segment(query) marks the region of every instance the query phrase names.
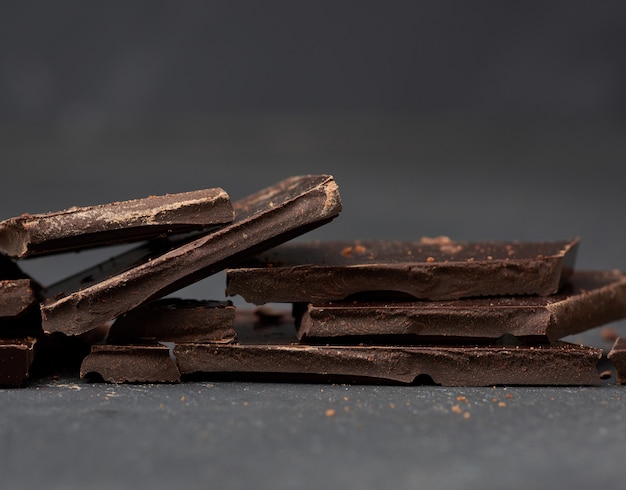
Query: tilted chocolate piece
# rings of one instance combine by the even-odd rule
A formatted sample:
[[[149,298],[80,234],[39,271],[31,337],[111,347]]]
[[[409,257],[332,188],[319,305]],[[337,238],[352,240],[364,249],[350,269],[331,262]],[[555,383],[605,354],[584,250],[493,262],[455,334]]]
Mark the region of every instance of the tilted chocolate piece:
[[[175,383],[180,381],[180,374],[174,361],[170,356],[169,347],[162,345],[115,345],[97,344],[92,346],[90,354],[83,360],[80,370],[80,378],[90,378],[95,374],[99,375],[103,381],[115,383]]]
[[[20,268],[15,261],[0,252],[0,320],[6,317],[14,317],[22,314],[40,300],[41,285],[34,281],[24,272]]]
[[[270,302],[311,302],[316,303],[345,299],[354,294],[366,292],[389,292],[400,293],[420,299],[440,300],[457,299],[465,297],[526,294],[547,295],[555,293],[572,272],[578,240],[539,243],[505,242],[466,243],[452,241],[444,237],[413,242],[389,241],[322,242],[286,244],[268,251],[249,261],[227,271],[227,295],[242,295],[248,302],[259,304]]]
[[[84,207],[75,207],[57,212],[41,214],[26,214],[0,222],[0,251],[12,256],[21,258],[134,241],[157,237],[163,234],[192,231],[233,221],[233,210],[229,197],[220,187],[202,190],[172,194]]]
[[[14,317],[23,314],[27,309],[39,301],[38,300],[33,282],[29,279],[16,279],[14,280],[0,280],[0,318],[7,317]]]
[[[617,338],[613,346],[607,356],[607,358],[611,361],[615,368],[617,376],[616,383],[619,384],[626,384],[626,339],[622,338]]]
[[[245,333],[242,325],[237,324],[238,336],[247,341],[233,344],[175,344],[174,353],[183,377],[200,373],[213,375],[236,374],[242,379],[252,374],[276,375],[292,375],[292,379],[320,376],[329,381],[358,382],[391,382],[409,384],[428,377],[435,383],[445,386],[540,385],[597,385],[600,381],[597,366],[602,350],[560,342],[552,345],[520,346],[491,345],[487,346],[369,346],[307,345],[294,343],[293,325],[284,324],[282,329],[267,327],[257,331],[259,338],[255,340],[253,333]]]
[[[0,387],[19,387],[23,385],[29,377],[29,370],[33,360],[34,346],[37,340],[33,339],[0,339]]]
[[[166,298],[148,304],[130,311],[117,319],[113,324],[109,331],[107,342],[112,343],[159,342],[231,342],[235,340],[236,334],[234,328],[235,308],[231,302],[222,301],[188,300],[176,298]]]
[[[395,343],[457,341],[461,339],[494,339],[509,334],[528,341],[548,342],[626,317],[626,275],[618,271],[585,271],[574,273],[569,282],[559,293],[549,296],[526,296],[479,298],[444,301],[380,302],[337,302],[318,305],[308,304],[298,324],[298,337],[313,341],[327,341],[338,338],[355,344],[360,338],[386,336]]]
[[[327,175],[309,175],[289,178],[235,203],[235,220],[231,224],[196,237],[181,239],[165,239],[128,252],[50,287],[45,292],[47,299],[42,306],[43,327],[46,332],[58,331],[70,335],[76,335],[98,327],[147,302],[159,298],[232,265],[249,256],[281,243],[330,221],[340,213],[341,205],[338,188],[333,178]]]

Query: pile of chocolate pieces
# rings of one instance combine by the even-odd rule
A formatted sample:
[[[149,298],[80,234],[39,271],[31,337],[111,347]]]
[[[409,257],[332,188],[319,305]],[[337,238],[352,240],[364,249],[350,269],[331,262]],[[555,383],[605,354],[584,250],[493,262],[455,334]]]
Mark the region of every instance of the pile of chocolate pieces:
[[[64,370],[104,382],[171,383],[197,379],[248,379],[369,383],[432,384],[447,386],[534,385],[599,385],[601,360],[613,363],[617,383],[626,382],[626,346],[619,338],[607,357],[601,349],[564,342],[560,339],[626,317],[626,275],[618,271],[575,271],[574,265],[578,239],[550,242],[459,242],[442,237],[405,241],[301,241],[292,239],[337,218],[342,206],[337,185],[330,175],[293,176],[234,203],[222,188],[159,196],[8,219],[0,223],[0,386],[23,387],[28,381]],[[45,287],[21,271],[19,260],[129,242],[140,242],[138,246],[84,271]],[[178,299],[176,291],[223,269],[226,273],[226,297],[242,296],[244,305],[235,307],[232,300]]]

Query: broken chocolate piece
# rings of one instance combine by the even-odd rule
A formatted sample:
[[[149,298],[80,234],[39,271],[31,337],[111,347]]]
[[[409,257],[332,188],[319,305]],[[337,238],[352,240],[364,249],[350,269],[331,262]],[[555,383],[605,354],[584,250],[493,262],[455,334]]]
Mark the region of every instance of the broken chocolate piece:
[[[28,338],[29,339],[0,339],[0,387],[22,387],[29,377],[29,370],[33,360],[34,347],[37,340]]]
[[[617,376],[616,380],[616,384],[626,384],[626,339],[622,338],[618,338],[608,354],[607,357],[612,363],[615,368]]]
[[[364,346],[312,345],[298,344],[293,334],[293,326],[286,323],[275,328],[253,329],[237,322],[237,330],[241,343],[225,344],[205,344],[187,343],[175,344],[174,353],[182,375],[238,375],[238,379],[246,379],[246,375],[262,374],[268,376],[292,375],[294,379],[311,376],[321,376],[330,381],[366,382],[375,383],[388,382],[411,384],[428,377],[436,384],[447,386],[540,385],[597,385],[601,382],[597,368],[602,350],[560,342],[552,345],[520,346],[485,345],[481,346],[454,345],[442,346]]]
[[[555,293],[572,272],[578,240],[539,243],[504,242],[464,243],[441,238],[421,240],[417,242],[379,241],[291,243],[277,247],[227,271],[227,295],[239,295],[255,305],[270,302],[311,302],[316,303],[346,299],[352,295],[367,292],[391,292],[419,299],[442,300],[458,299],[464,297],[531,294],[544,296]]]
[[[158,237],[159,235],[192,231],[230,222],[233,218],[233,210],[229,197],[225,191],[219,188],[157,196],[93,206],[70,208],[62,211],[42,214],[26,214],[0,222],[0,251],[14,257],[22,258],[114,244],[123,243]]]
[[[166,298],[148,304],[127,313],[117,319],[112,326],[108,334],[107,343],[165,342],[231,342],[235,340],[236,334],[234,328],[235,307],[229,301],[186,300],[177,298]]]
[[[41,307],[44,332],[60,331],[68,335],[76,335],[98,327],[143,304],[159,298],[232,265],[245,258],[327,223],[338,215],[341,209],[338,187],[332,177],[327,175],[310,175],[290,178],[234,203],[235,221],[215,231],[182,239],[168,238],[126,253],[50,287],[45,292],[47,299]]]
[[[104,382],[121,383],[175,383],[180,381],[180,374],[167,346],[157,344],[153,345],[115,345],[97,344],[92,346],[90,354],[83,360],[80,370],[80,379],[89,378],[93,379],[97,374]]]
[[[38,300],[33,283],[30,279],[16,279],[14,280],[0,280],[0,318],[7,317],[14,317],[23,314],[27,309],[39,301]]]
[[[549,296],[526,296],[479,298],[444,301],[360,302],[336,302],[317,305],[309,304],[298,323],[298,337],[317,342],[341,339],[341,342],[357,343],[371,337],[375,339],[382,336],[395,343],[413,343],[489,339],[496,339],[507,334],[532,342],[553,342],[560,338],[626,317],[626,275],[618,271],[585,271],[574,273],[569,282],[559,293]]]

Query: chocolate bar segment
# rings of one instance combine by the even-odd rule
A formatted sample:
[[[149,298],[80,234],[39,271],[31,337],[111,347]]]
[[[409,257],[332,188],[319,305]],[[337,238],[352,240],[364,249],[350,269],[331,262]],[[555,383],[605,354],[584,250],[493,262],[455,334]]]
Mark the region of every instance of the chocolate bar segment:
[[[0,339],[0,387],[11,388],[23,386],[29,377],[29,370],[34,358],[34,347],[37,340],[28,338],[29,339]]]
[[[444,237],[413,242],[397,241],[319,242],[285,244],[268,251],[227,271],[227,295],[239,295],[255,305],[270,302],[321,302],[343,300],[355,294],[367,292],[390,292],[419,299],[446,300],[480,296],[513,295],[553,295],[572,273],[578,240],[539,243],[535,242],[491,242],[477,243],[455,242]]]
[[[597,385],[600,381],[597,366],[602,350],[560,342],[552,345],[520,346],[491,345],[487,346],[367,346],[309,345],[293,343],[293,335],[288,327],[284,338],[274,330],[267,328],[261,331],[258,340],[249,337],[246,342],[218,345],[188,343],[176,344],[174,352],[182,376],[203,375],[235,375],[239,379],[246,379],[247,375],[281,376],[290,375],[292,380],[305,379],[312,376],[321,377],[329,381],[412,384],[426,378],[441,386],[545,385]]]
[[[131,311],[118,318],[113,324],[108,333],[107,342],[112,343],[165,342],[231,342],[235,340],[236,334],[234,328],[235,307],[228,301],[187,300],[178,298],[167,298],[153,302]]]
[[[69,335],[76,335],[98,327],[141,305],[164,296],[205,277],[233,265],[244,258],[272,247],[326,223],[336,217],[341,209],[338,187],[333,178],[327,175],[309,175],[290,178],[234,203],[235,219],[232,223],[199,236],[181,239],[169,238],[128,252],[46,289],[46,300],[41,308],[44,332],[58,331]]]
[[[90,354],[82,361],[80,372],[80,378],[92,378],[96,375],[100,376],[103,381],[114,383],[175,383],[180,381],[180,374],[167,346],[157,344],[153,345],[113,345],[97,344],[92,346]]]
[[[617,338],[613,346],[607,356],[607,358],[611,361],[615,368],[617,376],[616,381],[617,384],[626,384],[626,339],[622,338]]]
[[[528,342],[553,342],[560,338],[626,317],[626,275],[618,271],[579,271],[574,273],[569,282],[556,295],[477,298],[446,301],[360,302],[335,302],[317,305],[308,304],[298,323],[298,337],[309,342],[322,342],[330,340],[355,343],[384,337],[386,342],[403,343],[422,343],[427,342],[493,340],[510,334]]]
[[[0,251],[14,257],[22,258],[134,241],[158,237],[158,235],[192,231],[233,221],[234,212],[228,195],[222,188],[213,188],[203,190],[158,196],[85,207],[75,207],[56,212],[41,214],[26,214],[0,222]]]
[[[29,279],[16,279],[14,280],[0,280],[0,319],[6,317],[14,317],[22,314],[28,309],[37,303],[38,299],[33,282]]]

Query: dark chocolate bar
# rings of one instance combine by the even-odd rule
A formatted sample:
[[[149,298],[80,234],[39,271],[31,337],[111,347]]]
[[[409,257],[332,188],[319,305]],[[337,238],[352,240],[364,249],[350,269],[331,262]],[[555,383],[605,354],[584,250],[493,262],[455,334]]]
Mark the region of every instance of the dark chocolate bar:
[[[573,269],[578,240],[539,243],[533,242],[493,242],[475,243],[456,242],[443,237],[413,242],[395,241],[320,242],[283,244],[227,271],[227,295],[239,295],[255,305],[270,302],[311,302],[316,303],[346,299],[355,294],[369,292],[404,295],[419,299],[448,300],[467,297],[529,294],[542,296],[554,294],[570,275]]]
[[[618,337],[607,356],[607,357],[612,363],[616,371],[616,384],[626,384],[626,339]]]
[[[34,347],[37,340],[28,338],[29,339],[0,339],[0,387],[20,387],[29,379],[29,370],[34,358]]]
[[[158,344],[150,345],[115,345],[97,344],[92,346],[90,354],[83,360],[80,370],[80,378],[95,379],[97,374],[103,381],[114,383],[175,383],[180,381],[180,374],[167,346]]]
[[[309,175],[289,178],[235,203],[235,220],[222,228],[195,236],[178,239],[170,237],[140,247],[49,287],[45,292],[47,298],[41,307],[44,331],[76,335],[98,327],[141,305],[164,296],[203,278],[226,268],[249,256],[279,244],[328,222],[339,214],[341,205],[338,188],[333,178],[327,175]]]
[[[0,319],[6,317],[14,317],[22,314],[28,309],[37,303],[38,299],[33,282],[29,279],[15,279],[13,280],[0,280]]]
[[[560,342],[550,345],[522,346],[489,345],[473,346],[466,345],[424,346],[307,345],[296,343],[292,325],[287,324],[255,330],[237,323],[238,336],[242,339],[239,343],[215,345],[191,343],[175,344],[174,353],[182,376],[207,375],[217,376],[228,375],[241,379],[256,375],[281,377],[289,374],[292,380],[321,377],[329,381],[412,384],[426,379],[442,386],[542,385],[597,385],[600,381],[597,365],[602,354],[602,350]]]
[[[148,304],[130,311],[117,319],[108,332],[107,343],[166,342],[231,342],[235,340],[236,334],[234,328],[235,307],[229,301],[187,300],[176,298],[166,298]]]
[[[158,196],[85,207],[75,207],[57,212],[41,214],[26,214],[0,222],[0,252],[19,258],[49,254],[158,237],[159,235],[192,231],[227,223],[233,220],[233,210],[229,197],[225,191],[219,188],[212,188],[203,190]]]
[[[335,302],[317,305],[307,304],[298,324],[298,338],[321,342],[340,338],[344,341],[358,342],[369,337],[377,338],[384,336],[387,342],[402,343],[414,343],[487,339],[496,339],[506,335],[513,335],[525,341],[536,342],[553,342],[557,339],[626,317],[626,275],[618,271],[579,271],[574,273],[569,282],[556,295],[476,298],[446,301],[355,302]]]

